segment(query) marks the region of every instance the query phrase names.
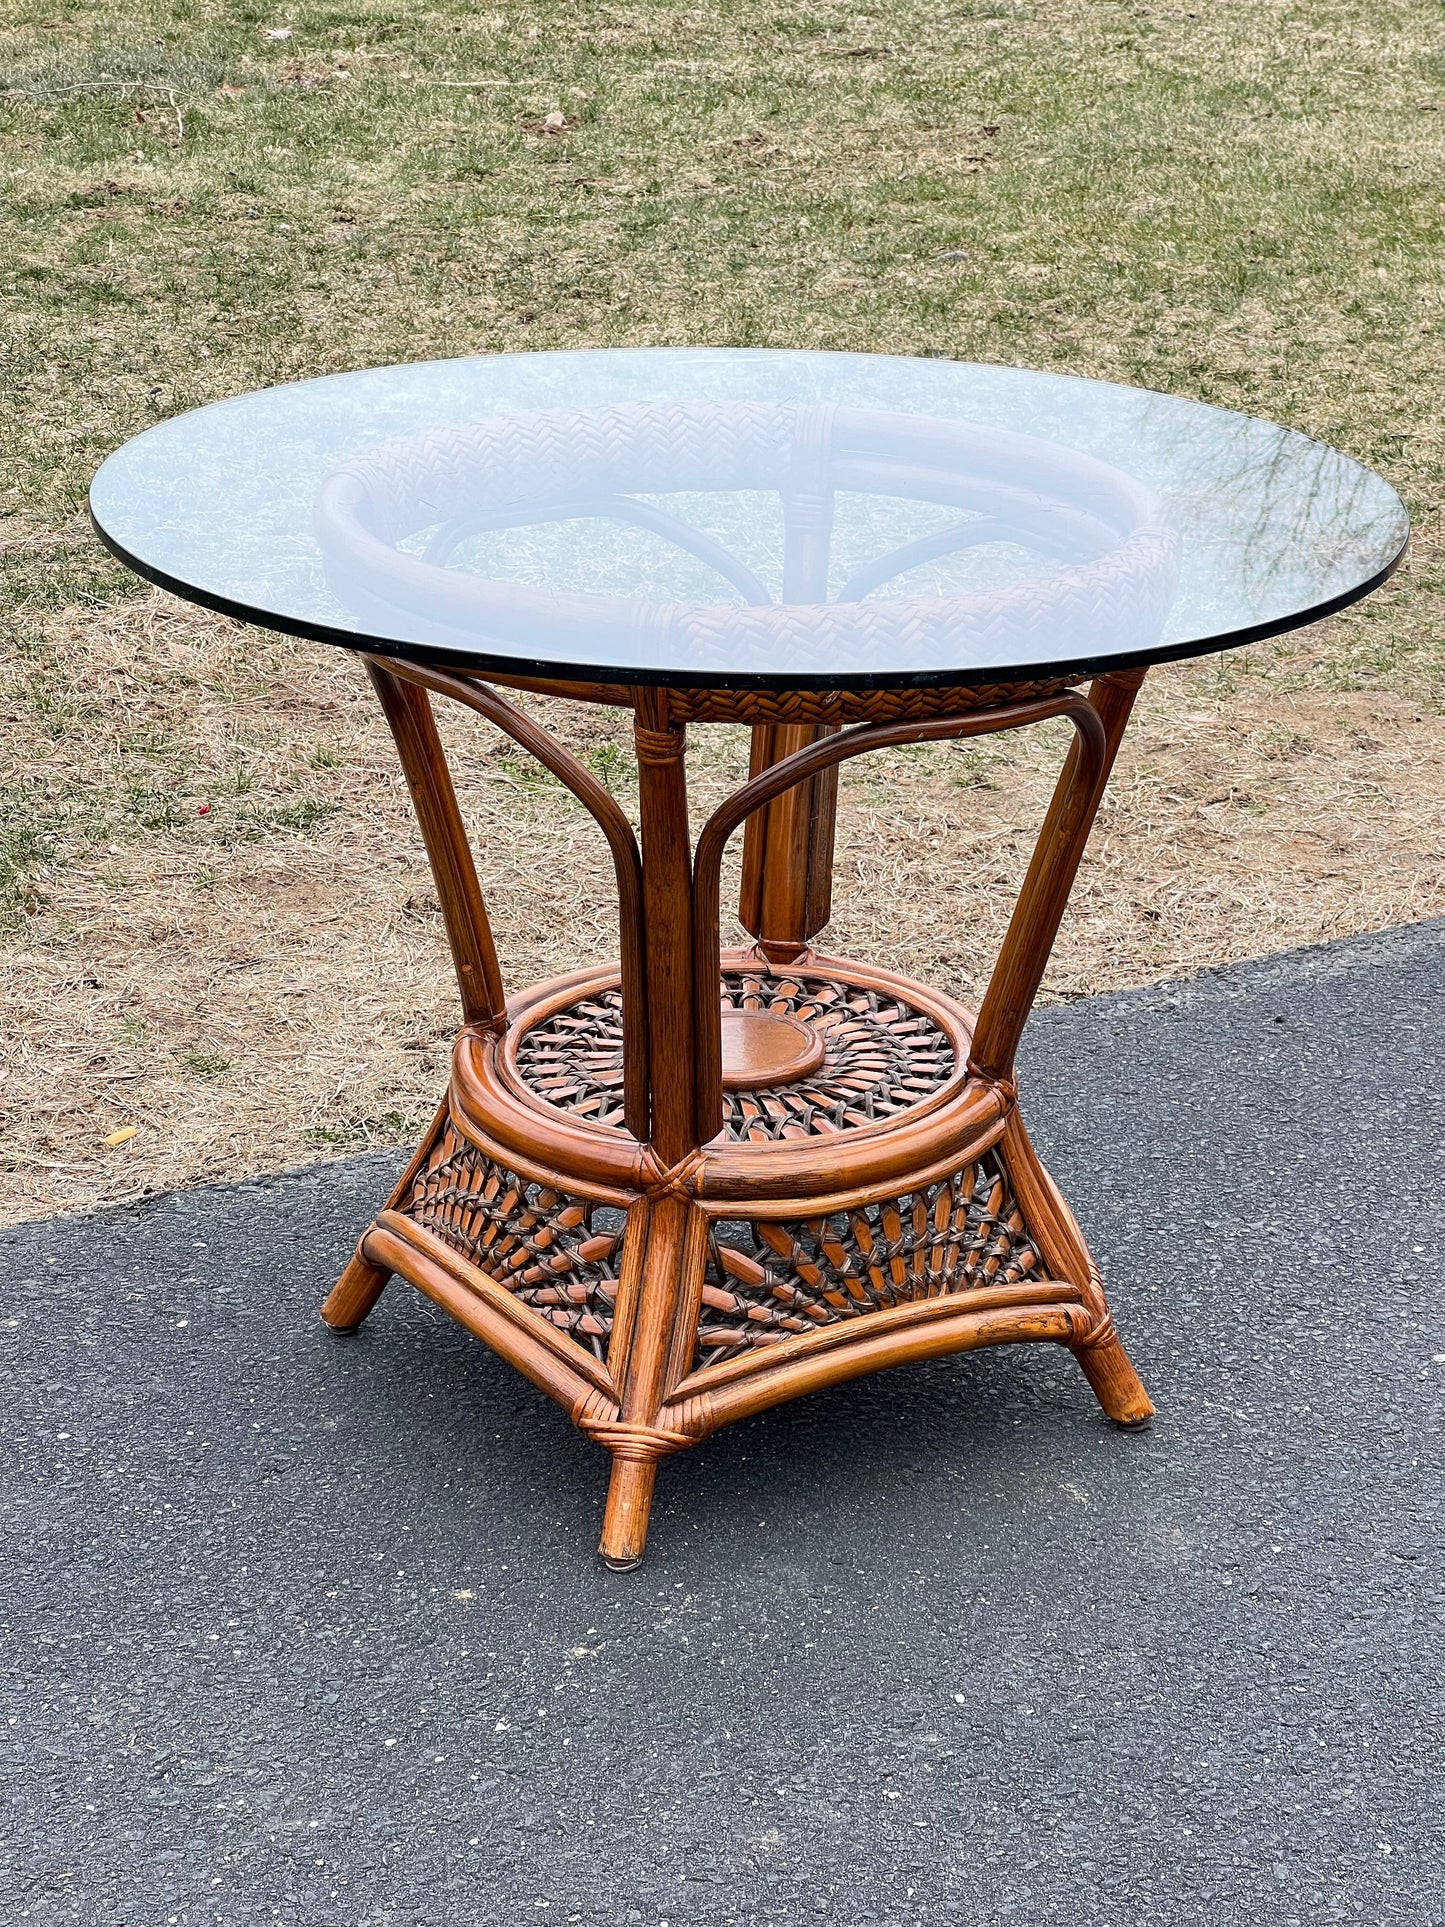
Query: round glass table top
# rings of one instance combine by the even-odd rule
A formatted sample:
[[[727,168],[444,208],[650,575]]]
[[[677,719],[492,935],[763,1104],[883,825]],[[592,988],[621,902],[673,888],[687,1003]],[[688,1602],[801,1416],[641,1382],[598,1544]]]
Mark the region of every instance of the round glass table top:
[[[1154,392],[1001,366],[807,351],[642,349],[504,355],[365,370],[252,393],[171,419],[137,436],[103,463],[89,493],[95,528],[121,560],[162,587],[250,622],[370,652],[405,655],[504,676],[741,687],[835,688],[1005,681],[1080,674],[1202,653],[1301,625],[1357,599],[1386,578],[1405,548],[1409,519],[1393,488],[1348,456],[1273,423]]]

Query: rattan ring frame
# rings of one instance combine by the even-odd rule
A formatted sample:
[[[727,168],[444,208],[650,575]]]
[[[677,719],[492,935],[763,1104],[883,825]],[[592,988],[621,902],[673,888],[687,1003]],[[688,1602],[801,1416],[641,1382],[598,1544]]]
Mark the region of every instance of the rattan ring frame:
[[[314,527],[333,586],[379,634],[404,616],[406,632],[446,649],[574,654],[590,679],[605,664],[630,665],[660,655],[705,686],[751,675],[818,683],[897,669],[934,676],[966,658],[981,668],[1140,650],[1156,638],[1177,587],[1178,546],[1150,489],[1102,460],[1050,442],[966,422],[829,405],[654,401],[595,408],[518,411],[380,444],[345,464],[324,483],[315,502]],[[585,519],[648,528],[716,572],[740,601],[691,603],[526,585],[454,565],[466,540],[499,529]],[[784,506],[790,550],[781,600],[724,544],[665,511],[654,498],[678,492],[776,491]],[[840,490],[946,504],[964,518],[875,558],[829,592],[825,559],[834,498]],[[947,595],[875,597],[883,583],[943,554],[1003,542],[1052,559],[1047,572],[1007,586]]]

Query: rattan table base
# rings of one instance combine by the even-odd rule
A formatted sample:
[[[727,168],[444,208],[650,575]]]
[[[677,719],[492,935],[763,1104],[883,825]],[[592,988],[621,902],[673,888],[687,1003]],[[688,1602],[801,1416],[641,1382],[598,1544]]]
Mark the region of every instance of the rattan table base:
[[[356,1329],[392,1275],[408,1280],[539,1385],[613,1458],[601,1552],[615,1566],[635,1564],[643,1551],[658,1460],[773,1404],[887,1365],[1017,1341],[1052,1341],[1073,1350],[1106,1412],[1122,1424],[1140,1424],[1153,1410],[1118,1340],[1097,1270],[1072,1215],[1032,1148],[1017,1107],[1012,1058],[1138,680],[1104,679],[1088,699],[1071,690],[838,733],[814,723],[756,753],[754,777],[691,847],[678,790],[685,741],[656,692],[637,692],[643,849],[627,859],[624,830],[555,743],[493,692],[438,671],[373,667],[407,769],[448,922],[467,1019],[456,1040],[449,1091],[430,1132],[323,1308],[334,1328]],[[1079,732],[992,983],[977,1017],[946,996],[882,969],[815,951],[806,933],[820,901],[806,871],[817,844],[764,811],[873,741],[1024,726],[1046,714],[1069,714]],[[614,849],[622,917],[622,967],[577,972],[503,1001],[484,911],[421,685],[459,697],[547,757],[596,813]],[[765,826],[748,850],[759,942],[746,950],[718,949],[716,875],[725,836],[749,816]]]

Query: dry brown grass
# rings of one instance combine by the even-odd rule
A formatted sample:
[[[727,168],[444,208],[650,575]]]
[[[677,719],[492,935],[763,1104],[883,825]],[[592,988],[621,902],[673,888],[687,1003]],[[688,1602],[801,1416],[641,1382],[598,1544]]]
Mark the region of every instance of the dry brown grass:
[[[392,750],[357,662],[310,645],[252,633],[159,595],[97,612],[61,612],[46,621],[49,681],[12,663],[7,712],[34,791],[48,797],[55,861],[42,866],[4,980],[3,1131],[12,1178],[0,1214],[11,1220],[412,1138],[442,1089],[456,1004],[436,904]],[[1054,999],[1134,985],[1267,951],[1445,912],[1445,732],[1437,715],[1387,690],[1327,692],[1296,686],[1289,659],[1262,649],[1249,658],[1164,670],[1147,686],[1046,983]],[[835,917],[827,941],[972,997],[985,977],[1060,756],[1061,738],[1047,729],[980,746],[894,751],[844,772]],[[498,733],[468,717],[445,722],[511,985],[614,953],[611,901],[598,833],[565,793],[537,779]],[[628,794],[632,774],[624,719],[606,710],[538,703],[550,722]],[[703,808],[746,767],[742,731],[694,729],[697,802]],[[37,752],[36,707],[70,706],[49,763]]]

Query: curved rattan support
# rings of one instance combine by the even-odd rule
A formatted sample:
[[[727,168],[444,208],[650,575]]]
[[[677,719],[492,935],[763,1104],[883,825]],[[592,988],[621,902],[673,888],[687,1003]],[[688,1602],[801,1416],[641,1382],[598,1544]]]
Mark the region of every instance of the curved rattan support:
[[[618,802],[588,769],[543,728],[488,687],[459,675],[413,662],[386,659],[379,664],[389,675],[447,696],[478,713],[506,733],[563,783],[595,819],[607,840],[612,855],[618,895],[621,984],[628,1041],[624,1088],[624,1113],[628,1131],[641,1143],[649,1137],[649,1068],[641,855],[630,822]]]
[[[996,544],[1013,544],[1018,539],[1013,525],[999,518],[984,516],[969,522],[958,524],[903,545],[869,562],[848,579],[833,600],[847,602],[864,599],[884,583],[928,562],[967,549]],[[1053,554],[1062,559],[1073,560],[1077,545],[1064,536],[1051,543],[1048,531],[1034,531],[1030,546],[1038,553]]]
[[[850,1342],[834,1351],[812,1339],[795,1348],[786,1341],[742,1362],[748,1368],[734,1378],[725,1377],[726,1368],[692,1375],[661,1406],[656,1424],[659,1435],[668,1441],[686,1426],[692,1437],[704,1436],[774,1406],[879,1369],[992,1346],[1022,1342],[1053,1342],[1073,1347],[1089,1329],[1089,1317],[1071,1284],[1033,1284],[1016,1293],[982,1291],[872,1315],[864,1331],[848,1334]]]
[[[491,1030],[504,1030],[507,1021],[505,995],[484,899],[428,695],[372,657],[365,665],[394,740],[425,844],[451,952],[464,1020]]]
[[[1061,770],[981,1006],[968,1068],[971,1074],[994,1082],[1010,1078],[1021,1034],[1039,987],[1125,727],[1145,671],[1126,671],[1099,677],[1091,685],[1086,704],[1095,717],[1098,740],[1089,745],[1082,734],[1076,738]]]
[[[741,823],[773,798],[823,770],[871,750],[908,743],[949,740],[1004,731],[1064,716],[1073,723],[1077,737],[1065,769],[1071,791],[1077,791],[1081,807],[1094,797],[1106,771],[1107,736],[1097,710],[1085,696],[1070,692],[1047,698],[931,720],[860,726],[818,741],[776,763],[737,790],[711,815],[698,840],[694,856],[692,920],[696,1113],[699,1142],[708,1143],[722,1126],[721,1043],[716,964],[720,945],[720,867],[725,844]],[[1017,908],[1004,944],[1006,951],[1019,919]],[[1076,830],[1075,813],[1069,813],[1066,830]],[[1035,873],[1032,867],[1023,889],[1028,892]]]

